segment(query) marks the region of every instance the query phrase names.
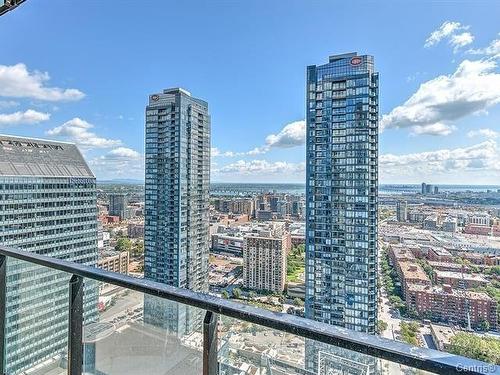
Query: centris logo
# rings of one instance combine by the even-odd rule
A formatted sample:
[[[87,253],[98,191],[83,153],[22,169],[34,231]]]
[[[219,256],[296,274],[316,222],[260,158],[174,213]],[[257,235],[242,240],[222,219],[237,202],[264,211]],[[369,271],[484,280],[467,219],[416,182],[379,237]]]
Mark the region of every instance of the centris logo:
[[[363,61],[361,57],[353,57],[352,59],[351,57],[350,63],[352,66],[356,66],[361,64]]]

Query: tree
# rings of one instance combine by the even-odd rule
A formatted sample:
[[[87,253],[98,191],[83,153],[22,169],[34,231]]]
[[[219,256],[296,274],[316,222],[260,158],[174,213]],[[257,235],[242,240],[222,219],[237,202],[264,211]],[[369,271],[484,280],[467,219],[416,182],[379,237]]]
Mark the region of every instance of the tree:
[[[120,251],[125,251],[130,252],[132,245],[131,241],[127,238],[122,237],[124,238],[119,238],[115,246],[115,250]]]
[[[222,298],[227,299],[229,298],[229,294],[225,289],[221,294]]]
[[[377,325],[377,333],[380,334],[385,331],[388,327],[388,325],[385,321],[381,320],[378,320]]]
[[[241,290],[238,288],[234,288],[232,291],[233,298],[238,299],[241,297]]]
[[[394,295],[390,295],[392,296],[389,296],[389,301],[394,307],[399,309],[405,306],[405,304],[402,299],[398,296]]]
[[[405,322],[401,322],[400,326],[401,330],[400,331],[401,339],[406,342],[412,345],[418,345],[418,341],[417,334],[418,336],[419,327],[417,323],[415,322],[411,322],[409,323]]]
[[[304,301],[301,299],[297,297],[295,298],[294,298],[293,302],[295,306],[300,307],[304,306]]]
[[[500,364],[500,340],[490,337],[480,336],[473,334],[463,332],[459,332],[455,336],[451,338],[448,350],[451,353],[495,364]]]
[[[256,299],[257,295],[258,294],[254,291],[250,291],[249,293],[249,297],[251,301],[252,300]]]
[[[490,324],[487,320],[483,320],[480,324],[480,328],[481,330],[486,332],[487,330],[488,332],[490,328]]]
[[[144,242],[142,241],[138,241],[140,242],[137,242],[134,249],[134,253],[135,255],[139,255],[144,253]]]

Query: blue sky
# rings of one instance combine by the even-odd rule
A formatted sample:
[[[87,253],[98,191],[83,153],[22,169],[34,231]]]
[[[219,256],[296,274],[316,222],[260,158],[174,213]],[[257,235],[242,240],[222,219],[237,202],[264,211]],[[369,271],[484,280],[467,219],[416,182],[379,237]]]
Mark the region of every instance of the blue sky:
[[[168,87],[180,86],[208,101],[212,119],[212,181],[279,182],[302,182],[304,178],[304,127],[305,69],[307,65],[325,63],[331,54],[353,51],[374,55],[381,85],[380,179],[382,183],[417,183],[424,180],[433,183],[500,184],[500,40],[500,1],[359,1],[355,3],[342,1],[146,1],[139,7],[134,1],[30,1],[0,18],[0,129],[2,133],[73,141],[78,144],[99,179],[126,178],[143,178],[144,109],[148,95]]]

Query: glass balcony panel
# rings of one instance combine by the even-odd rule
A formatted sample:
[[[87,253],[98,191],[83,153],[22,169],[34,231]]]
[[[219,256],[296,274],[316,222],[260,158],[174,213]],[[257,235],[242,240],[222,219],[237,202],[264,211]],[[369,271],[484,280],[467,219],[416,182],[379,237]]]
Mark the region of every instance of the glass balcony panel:
[[[219,324],[219,349],[218,354],[220,369],[219,375],[263,374],[282,375],[364,375],[381,374],[400,375],[416,374],[423,375],[432,373],[405,366],[393,362],[341,348],[262,326],[221,316]]]
[[[96,304],[97,316],[95,320],[86,321],[84,327],[84,374],[129,375],[137,374],[160,375],[189,375],[202,373],[202,358],[203,338],[202,325],[205,311],[131,290],[85,279],[85,283],[93,283],[99,294]]]
[[[12,258],[8,258],[7,263],[6,329],[5,343],[6,347],[6,374],[55,375],[66,373],[67,354],[69,287],[70,274]]]

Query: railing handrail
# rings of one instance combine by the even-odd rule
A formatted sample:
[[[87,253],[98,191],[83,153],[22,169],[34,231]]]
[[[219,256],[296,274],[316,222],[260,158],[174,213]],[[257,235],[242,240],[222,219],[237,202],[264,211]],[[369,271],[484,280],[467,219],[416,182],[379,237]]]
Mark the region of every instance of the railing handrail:
[[[45,256],[0,245],[0,256],[10,257],[97,281],[111,284],[180,303],[259,325],[293,334],[299,336],[372,356],[416,368],[441,374],[491,374],[497,372],[497,367],[483,362],[452,354],[431,349],[415,347],[408,344],[308,319],[284,313],[276,312],[228,300],[207,294],[167,285],[144,279],[135,278],[130,276],[60,259]]]

